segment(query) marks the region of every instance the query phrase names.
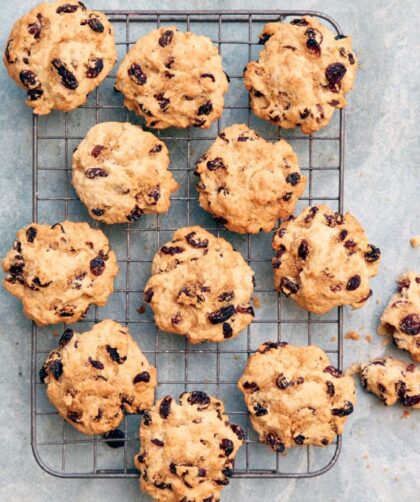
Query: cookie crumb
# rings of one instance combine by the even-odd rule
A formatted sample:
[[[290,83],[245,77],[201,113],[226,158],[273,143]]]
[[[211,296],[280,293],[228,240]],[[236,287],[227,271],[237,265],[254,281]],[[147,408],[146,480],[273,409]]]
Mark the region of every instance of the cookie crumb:
[[[359,363],[355,363],[349,367],[345,373],[351,376],[354,374],[356,374],[360,373],[361,368]]]
[[[372,336],[370,335],[365,335],[364,338],[367,343],[372,343]]]
[[[255,308],[257,308],[257,309],[261,307],[261,302],[259,298],[260,297],[255,296],[253,298],[252,296],[252,301]]]
[[[410,416],[410,412],[408,410],[404,410],[403,413],[404,414],[400,417],[401,419],[405,418],[409,418]]]
[[[382,303],[382,299],[381,297],[377,297],[376,302],[377,305],[381,305]]]
[[[365,453],[363,456],[364,459],[367,459],[369,457],[368,453]]]
[[[348,331],[344,338],[346,339],[350,339],[355,341],[360,340],[360,336],[357,332],[353,331]]]
[[[420,247],[420,235],[415,235],[417,236],[413,236],[410,240],[410,243],[413,248],[415,248]]]
[[[145,313],[145,309],[146,310],[144,305],[141,305],[140,307],[135,310],[140,314],[144,314]]]
[[[382,341],[381,345],[383,346],[387,346],[391,343],[391,339],[390,338],[386,338]]]
[[[52,334],[53,334],[54,338],[55,337],[59,336],[60,333],[56,330],[54,330]]]
[[[338,341],[337,340],[337,336],[332,336],[330,340],[332,342]]]

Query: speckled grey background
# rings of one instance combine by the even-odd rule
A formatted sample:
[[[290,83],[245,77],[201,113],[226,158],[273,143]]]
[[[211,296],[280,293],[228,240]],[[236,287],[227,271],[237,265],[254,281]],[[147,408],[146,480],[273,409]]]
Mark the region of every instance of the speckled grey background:
[[[347,112],[345,206],[363,221],[370,240],[382,248],[383,258],[379,276],[373,283],[375,295],[365,308],[356,312],[345,311],[345,332],[352,329],[363,335],[359,341],[345,340],[345,366],[387,352],[408,360],[405,354],[384,346],[375,332],[378,319],[394,288],[394,279],[409,267],[419,270],[420,252],[409,247],[409,236],[420,233],[420,212],[418,203],[420,192],[418,160],[420,156],[418,128],[419,100],[418,25],[420,21],[418,2],[411,0],[405,2],[378,0],[365,1],[299,0],[292,2],[260,0],[257,5],[252,0],[188,1],[179,0],[145,1],[91,0],[88,6],[99,9],[174,8],[277,8],[312,9],[326,12],[337,20],[345,33],[351,34],[362,66],[355,90],[351,93]],[[402,407],[386,409],[375,399],[359,390],[357,407],[346,428],[342,453],[336,466],[324,476],[307,480],[233,480],[224,492],[223,500],[230,501],[310,501],[391,501],[404,498],[415,500],[419,492],[420,441],[418,412],[404,419]],[[30,324],[23,316],[18,301],[1,291],[0,314],[1,322],[0,409],[1,447],[0,464],[0,501],[39,501],[148,500],[137,491],[137,480],[66,480],[53,478],[40,470],[32,455],[30,444]],[[31,220],[31,111],[23,105],[22,93],[0,68],[1,105],[0,112],[0,162],[2,171],[0,197],[1,225],[0,255],[4,254],[13,240],[16,230]],[[0,11],[0,43],[3,47],[12,22],[36,3],[31,0],[18,0],[14,2],[3,2]],[[370,334],[372,338],[371,344],[363,337]]]

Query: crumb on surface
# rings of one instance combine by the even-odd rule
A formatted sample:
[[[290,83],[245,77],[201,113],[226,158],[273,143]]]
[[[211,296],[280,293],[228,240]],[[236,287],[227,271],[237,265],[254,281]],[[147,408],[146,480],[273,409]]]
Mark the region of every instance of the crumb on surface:
[[[146,310],[144,305],[141,305],[140,307],[136,309],[139,314],[141,314],[145,313],[145,309]]]
[[[53,334],[54,338],[55,337],[59,336],[59,332],[56,330],[54,330],[52,334]]]
[[[367,336],[366,334],[364,338],[367,343],[372,343],[372,337],[369,333]]]
[[[254,296],[253,295],[252,300],[253,304],[256,309],[257,307],[257,309],[261,307],[261,302],[259,298],[260,297]]]
[[[377,305],[381,305],[382,301],[382,298],[381,297],[377,297],[376,302]]]
[[[330,340],[332,342],[338,341],[337,340],[337,336],[332,336]]]
[[[404,410],[403,413],[404,414],[400,417],[401,419],[410,417],[410,413],[409,410]]]
[[[367,459],[369,457],[368,453],[365,453],[363,456],[364,459]]]
[[[381,344],[382,346],[386,346],[390,344],[391,343],[391,339],[389,338],[384,338]]]
[[[360,340],[360,336],[357,332],[353,331],[348,331],[344,337],[346,339],[350,339],[355,341]]]
[[[361,365],[358,363],[354,363],[347,369],[346,374],[350,375],[351,377],[353,374],[357,374],[360,373],[361,369]]]
[[[411,237],[410,242],[412,247],[415,248],[419,247],[420,245],[420,235],[416,235],[416,236]]]

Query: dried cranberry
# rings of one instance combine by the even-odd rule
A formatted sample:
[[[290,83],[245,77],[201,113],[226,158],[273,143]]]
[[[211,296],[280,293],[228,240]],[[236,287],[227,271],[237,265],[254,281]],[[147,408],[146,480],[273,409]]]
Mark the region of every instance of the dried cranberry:
[[[30,101],[35,101],[39,99],[44,93],[44,91],[40,88],[39,87],[34,89],[29,89],[27,92],[28,97]]]
[[[142,209],[140,208],[136,205],[127,217],[127,220],[130,222],[134,222],[138,220],[141,216],[143,213]]]
[[[207,162],[207,168],[211,171],[215,171],[219,169],[226,169],[226,167],[221,157],[216,157],[216,158]]]
[[[331,365],[326,367],[325,367],[323,371],[324,373],[328,373],[337,378],[343,377],[342,376],[342,374],[341,370],[338,369]]]
[[[265,437],[265,441],[268,446],[274,451],[278,453],[282,453],[285,449],[285,445],[284,444],[275,433],[268,433]]]
[[[368,245],[369,249],[365,254],[365,260],[368,262],[373,262],[377,261],[380,257],[381,254],[380,249],[371,244]]]
[[[161,47],[165,47],[169,45],[172,41],[173,40],[174,32],[171,30],[166,30],[159,39],[159,44]]]
[[[186,241],[193,247],[196,248],[207,248],[209,243],[208,239],[205,239],[195,238],[196,234],[196,232],[191,232],[185,236]]]
[[[162,111],[166,111],[170,103],[170,99],[169,99],[165,97],[163,92],[157,94],[155,94],[154,97],[159,104],[159,106]]]
[[[233,299],[234,297],[234,292],[232,291],[226,291],[228,292],[221,293],[218,297],[218,301],[220,302],[229,301]]]
[[[220,225],[224,225],[228,223],[228,220],[224,219],[226,218],[220,217],[215,217],[213,218],[215,222],[216,223]]]
[[[109,355],[113,361],[119,363],[117,364],[122,364],[126,361],[127,357],[126,356],[122,357],[121,357],[116,348],[114,348],[108,345],[106,345],[106,349]]]
[[[179,254],[185,251],[185,249],[179,246],[169,246],[165,245],[160,248],[160,252],[164,254],[171,255]]]
[[[300,244],[298,250],[298,256],[305,261],[309,253],[309,247],[308,242],[304,239],[303,239]]]
[[[20,71],[19,77],[22,83],[27,87],[35,86],[37,83],[36,78],[36,74],[32,71],[30,70]]]
[[[346,72],[347,71],[345,66],[341,63],[334,63],[329,65],[325,71],[326,78],[331,86],[334,86],[340,83],[340,82],[343,78]]]
[[[104,27],[102,23],[98,18],[94,17],[90,17],[90,18],[84,21],[82,21],[81,25],[86,25],[87,23],[89,27],[95,32],[99,33],[103,33],[104,31]]]
[[[57,360],[52,361],[49,367],[50,372],[54,377],[57,381],[59,379],[63,372],[63,365],[60,359],[55,359]]]
[[[222,449],[225,453],[226,456],[230,456],[234,449],[234,445],[232,441],[229,439],[222,439],[221,443],[219,445],[220,449]]]
[[[86,72],[86,76],[89,78],[95,78],[100,74],[104,67],[103,59],[101,58],[96,58],[93,62],[92,60],[92,65],[89,65]]]
[[[169,396],[165,396],[162,400],[159,407],[159,413],[161,417],[165,419],[169,416],[172,402],[172,398]]]
[[[290,22],[290,24],[300,26],[307,26],[308,24],[309,23],[305,20],[301,18],[297,19],[295,19]]]
[[[59,340],[59,346],[62,347],[66,346],[70,341],[72,338],[74,334],[73,330],[69,328],[67,328],[63,333]]]
[[[255,313],[253,307],[249,305],[247,306],[238,305],[236,308],[237,313],[243,314],[250,315],[254,317],[255,315]]]
[[[128,73],[129,77],[139,85],[144,85],[147,81],[147,77],[145,73],[143,71],[140,65],[136,63],[133,63],[128,70]]]
[[[281,277],[280,282],[280,287],[281,291],[285,294],[286,297],[288,297],[292,294],[296,294],[300,288],[299,284],[292,280],[287,277]]]
[[[352,413],[353,411],[353,405],[350,401],[345,401],[344,403],[344,407],[342,408],[333,408],[332,411],[332,415],[341,417],[346,416]]]
[[[206,408],[209,406],[210,402],[210,397],[205,392],[199,391],[192,391],[189,396],[187,400],[190,405],[197,405],[201,407],[202,408]]]
[[[150,303],[152,299],[154,294],[154,290],[152,288],[148,288],[144,293],[144,300],[148,303]]]
[[[218,310],[213,312],[208,315],[208,319],[211,324],[218,324],[222,323],[226,321],[234,315],[236,311],[235,306],[231,304],[225,306]]]
[[[348,254],[351,255],[355,253],[356,253],[357,244],[351,238],[344,243],[344,247],[348,250]]]
[[[416,365],[413,363],[409,364],[406,368],[406,371],[409,372],[415,372],[416,368]]]
[[[209,115],[213,110],[213,106],[211,101],[207,101],[207,102],[201,105],[198,110],[197,113],[198,116],[205,115]]]
[[[107,439],[106,444],[112,448],[119,448],[124,446],[124,442],[125,436],[124,432],[119,429],[115,429],[104,434],[102,438]]]
[[[258,403],[256,404],[255,404],[253,408],[256,416],[263,416],[268,414],[268,410]]]
[[[308,38],[307,43],[306,41],[306,46],[309,52],[317,56],[320,56],[321,52],[321,48],[319,44],[315,38]]]
[[[73,411],[69,411],[67,415],[67,418],[73,422],[78,423],[82,417],[82,412]]]
[[[420,314],[409,314],[400,321],[399,326],[402,332],[408,335],[413,336],[420,334]]]
[[[79,86],[78,82],[74,74],[68,70],[65,64],[59,59],[54,59],[51,63],[56,70],[58,74],[61,78],[61,81],[64,86],[69,89],[74,90]]]
[[[253,393],[259,390],[259,387],[257,383],[253,381],[254,382],[250,382],[246,381],[242,384],[243,389],[251,391],[251,393]]]
[[[335,394],[335,388],[333,383],[329,381],[326,382],[327,390],[327,394],[330,396],[334,396]]]
[[[103,363],[97,360],[93,360],[90,356],[88,359],[88,360],[91,365],[96,369],[97,369],[101,370],[105,368],[104,367]]]
[[[90,269],[91,273],[95,276],[99,276],[104,272],[105,268],[105,261],[103,257],[101,256],[97,256],[90,261]]]
[[[149,152],[150,155],[155,154],[160,152],[161,150],[162,152],[162,145],[160,144],[156,144]]]
[[[340,242],[344,241],[348,234],[348,231],[344,229],[342,231],[341,229],[338,239]]]
[[[240,426],[235,424],[231,424],[230,426],[232,430],[240,440],[243,440],[245,436],[244,432]]]
[[[227,322],[223,323],[223,335],[225,339],[230,338],[233,336],[233,330],[229,323],[225,323]]]
[[[293,438],[296,444],[300,445],[304,444],[305,436],[301,435],[298,435]]]
[[[37,234],[37,230],[36,228],[31,226],[26,230],[26,238],[28,242],[32,243],[34,240]]]
[[[143,371],[135,376],[133,380],[133,384],[136,384],[142,382],[148,383],[150,380],[150,373],[146,371]]]
[[[349,291],[351,291],[355,290],[359,287],[361,283],[361,279],[359,275],[354,275],[356,276],[352,276],[348,281],[346,285],[346,289]]]

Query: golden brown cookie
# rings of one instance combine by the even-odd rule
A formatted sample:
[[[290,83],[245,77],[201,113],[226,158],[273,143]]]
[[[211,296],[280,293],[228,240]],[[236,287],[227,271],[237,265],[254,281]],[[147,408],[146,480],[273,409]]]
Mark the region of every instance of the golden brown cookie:
[[[108,432],[117,428],[126,413],[139,413],[153,404],[156,384],[156,369],[149,364],[134,340],[129,334],[128,328],[110,320],[104,320],[93,327],[91,331],[79,333],[67,328],[60,339],[58,348],[50,353],[40,372],[40,381],[47,384],[47,395],[62,417],[82,433],[90,435]]]
[[[282,452],[287,448],[297,445],[309,445],[324,446],[334,442],[336,435],[342,434],[347,415],[352,414],[356,398],[353,377],[344,375],[331,365],[327,355],[317,346],[296,347],[283,342],[278,343],[268,342],[261,345],[255,354],[250,357],[244,372],[237,385],[243,393],[253,427],[259,435],[260,440],[268,445],[273,451]]]
[[[414,361],[420,362],[420,276],[413,272],[409,272],[400,277],[398,283],[398,292],[392,297],[381,318],[380,325],[378,329],[379,334],[384,336],[391,335],[394,343],[399,348],[409,351]]]
[[[201,207],[222,221],[229,230],[244,233],[256,233],[262,230],[268,232],[275,226],[278,218],[283,218],[292,213],[299,197],[303,193],[307,177],[301,176],[297,157],[292,148],[286,141],[282,140],[272,143],[268,142],[244,124],[235,124],[223,130],[210,148],[198,161],[195,172],[200,178],[197,188]]]
[[[252,109],[257,116],[284,128],[301,127],[302,132],[307,134],[317,131],[328,124],[336,108],[342,108],[346,106],[345,94],[353,88],[357,66],[357,59],[352,50],[352,38],[340,35],[336,36],[313,17],[306,16],[289,23],[267,23],[260,36],[260,42],[265,44],[258,61],[251,62],[247,65],[244,76],[244,83],[250,94]]]
[[[140,473],[140,487],[157,501],[166,502],[188,501],[193,502],[215,502],[219,500],[221,491],[233,473],[234,459],[238,450],[244,441],[244,433],[240,427],[230,422],[228,416],[224,414],[224,406],[221,401],[200,391],[183,393],[178,404],[169,396],[163,397],[150,411],[145,411],[140,431],[141,450],[135,458],[135,464]]]
[[[87,223],[78,223],[64,221],[51,226],[34,223],[18,231],[13,247],[7,254],[3,261],[3,270],[8,274],[2,283],[7,291],[21,300],[25,314],[39,325],[43,325],[75,322],[85,316],[90,304],[105,305],[108,297],[113,292],[113,281],[119,270],[115,253],[110,249],[109,241],[101,230],[91,228]]]
[[[224,103],[224,95],[229,87],[227,77],[223,71],[221,57],[209,38],[189,32],[180,32],[174,27],[161,27],[140,38],[127,54],[120,66],[117,74],[116,89],[124,94],[125,106],[145,118],[147,126],[162,129],[170,127],[186,128],[190,126],[209,128],[212,122],[221,116]]]
[[[283,222],[273,236],[273,248],[276,253],[272,261],[276,289],[294,300],[302,307],[317,314],[322,314],[339,305],[351,305],[354,309],[362,307],[372,293],[369,284],[369,279],[377,274],[380,258],[380,250],[368,242],[363,228],[354,216],[349,213],[343,215],[330,210],[325,204],[307,208],[297,217],[291,216]]]
[[[90,130],[73,155],[73,185],[81,200],[87,207],[93,218],[111,224],[137,221],[143,213],[162,213],[168,211],[170,204],[170,195],[179,188],[169,169],[169,155],[165,144],[151,133],[144,131],[139,127],[128,123],[106,122],[95,125]]]
[[[72,0],[59,0],[52,3],[41,3],[16,22],[9,36],[3,59],[10,76],[15,80],[18,85],[27,91],[28,99],[26,103],[37,114],[47,114],[53,109],[69,111],[85,103],[88,94],[96,88],[110,72],[117,58],[113,29],[105,15],[99,12],[88,10],[83,3]]]
[[[162,246],[153,259],[151,276],[145,287],[144,297],[153,310],[156,324],[161,330],[187,336],[188,340],[193,344],[208,341],[220,342],[237,336],[239,332],[252,322],[255,313],[250,303],[254,285],[254,273],[240,254],[225,239],[217,237],[198,226],[179,229],[175,232],[172,241]]]
[[[420,370],[412,363],[407,365],[405,362],[388,357],[384,358],[379,358],[362,365],[360,376],[364,389],[378,396],[385,405],[391,406],[398,402],[405,406],[420,409]]]

